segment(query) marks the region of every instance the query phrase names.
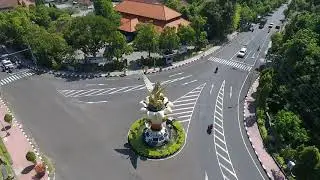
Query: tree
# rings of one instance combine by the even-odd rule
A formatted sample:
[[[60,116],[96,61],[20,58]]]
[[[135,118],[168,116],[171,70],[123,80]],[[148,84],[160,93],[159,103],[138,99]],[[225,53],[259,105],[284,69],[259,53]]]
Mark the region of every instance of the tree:
[[[39,5],[44,5],[45,4],[45,0],[35,0],[35,4],[38,6]]]
[[[111,0],[94,0],[93,3],[96,15],[102,16],[107,19],[111,22],[115,23],[118,27],[120,24],[120,15],[115,11]]]
[[[29,44],[36,58],[37,62],[38,65],[42,65],[48,67],[60,68],[59,67],[63,60],[67,58],[70,53],[70,48],[65,40],[60,34],[54,33],[48,33],[44,28],[34,24],[27,28],[26,31],[29,33],[26,33],[23,39],[24,39],[24,44],[28,45]]]
[[[183,45],[193,45],[193,43],[194,43],[196,39],[195,38],[195,33],[194,29],[190,26],[179,26],[178,31],[177,33],[180,39],[180,41],[182,44]]]
[[[165,27],[163,31],[160,36],[159,43],[159,47],[164,51],[172,52],[173,50],[178,48],[180,40],[179,37],[176,32],[176,28],[174,27]]]
[[[119,31],[115,31],[110,37],[108,41],[108,45],[106,45],[106,50],[105,48],[104,56],[108,58],[109,59],[113,59],[111,58],[116,57],[117,61],[125,54],[128,54],[132,52],[132,47],[127,44],[126,37],[121,33]]]
[[[195,31],[195,35],[196,39],[195,43],[197,48],[200,49],[202,48],[208,43],[207,38],[207,34],[204,30],[204,26],[206,23],[206,18],[204,18],[201,16],[196,16],[194,17],[193,17],[191,21],[192,21],[191,25]]]
[[[295,166],[293,169],[294,175],[295,175],[297,180],[314,180],[319,178],[320,166],[320,154],[318,149],[314,146],[308,146],[310,147],[306,147],[300,152],[299,153],[299,157]]]
[[[155,52],[158,48],[159,44],[159,34],[154,25],[149,23],[145,23],[143,24],[139,24],[137,27],[137,34],[134,41],[133,40],[133,45],[140,51],[147,51],[149,55],[149,59],[151,55],[151,52]]]
[[[86,56],[91,55],[95,57],[97,52],[106,45],[110,34],[116,30],[113,24],[104,18],[100,16],[92,15],[86,15],[88,16],[78,17],[73,19],[68,29],[65,34],[65,37],[68,43],[76,50],[80,49]]]
[[[9,123],[11,127],[13,117],[12,116],[11,114],[5,114],[4,119],[4,121],[8,123],[8,125]]]
[[[297,147],[299,145],[308,141],[309,139],[308,133],[307,133],[306,129],[302,127],[302,122],[300,118],[292,112],[282,110],[278,112],[274,121],[274,128],[276,132],[279,137],[281,142],[284,142],[293,146],[293,147]]]

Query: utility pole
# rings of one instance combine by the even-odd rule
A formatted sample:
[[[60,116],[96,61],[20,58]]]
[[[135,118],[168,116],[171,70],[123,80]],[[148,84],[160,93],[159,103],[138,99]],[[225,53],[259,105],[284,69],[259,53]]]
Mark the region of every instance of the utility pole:
[[[27,40],[27,45],[29,50],[30,50],[32,57],[32,59],[36,66],[37,68],[37,61],[34,55],[30,45],[28,41]]]

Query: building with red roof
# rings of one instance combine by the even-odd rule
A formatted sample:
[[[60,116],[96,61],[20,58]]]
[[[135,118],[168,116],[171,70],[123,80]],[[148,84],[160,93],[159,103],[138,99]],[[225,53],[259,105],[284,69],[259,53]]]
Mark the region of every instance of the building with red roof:
[[[122,31],[128,33],[132,33],[136,32],[136,26],[140,23],[151,22],[155,25],[157,30],[160,32],[166,27],[174,27],[178,28],[181,25],[189,25],[190,22],[182,18],[180,13],[174,10],[169,8],[155,0],[125,0],[116,6],[115,7],[116,11],[120,13],[122,17],[121,20],[121,24],[119,28]]]

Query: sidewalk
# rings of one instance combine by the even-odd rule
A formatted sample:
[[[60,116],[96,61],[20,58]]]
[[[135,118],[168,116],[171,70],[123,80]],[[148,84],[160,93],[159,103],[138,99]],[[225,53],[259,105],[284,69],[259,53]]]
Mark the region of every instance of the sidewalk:
[[[22,127],[14,118],[11,128],[7,130],[10,134],[10,135],[6,137],[6,132],[1,130],[0,133],[2,139],[11,157],[13,163],[12,166],[16,176],[18,180],[38,180],[34,176],[36,173],[32,167],[33,164],[31,162],[27,161],[25,156],[28,151],[32,151],[36,152],[33,145],[31,145],[30,140],[23,130],[22,131]],[[3,121],[3,118],[6,113],[10,112],[7,108],[5,104],[3,102],[1,98],[0,99],[0,119],[5,127],[7,123]],[[41,179],[41,180],[45,180],[49,179],[48,177],[48,173],[46,173]],[[0,128],[3,129],[3,127]]]
[[[255,99],[252,96],[253,93],[255,93],[259,84],[259,78],[256,78],[258,79],[254,82],[249,90],[245,100],[244,107],[244,120],[245,128],[251,144],[257,156],[260,163],[270,179],[274,180],[275,178],[273,175],[272,171],[280,172],[280,176],[285,177],[283,173],[280,170],[280,169],[274,160],[267,152],[264,147],[262,138],[260,134],[256,120],[256,116],[255,112],[254,103]]]

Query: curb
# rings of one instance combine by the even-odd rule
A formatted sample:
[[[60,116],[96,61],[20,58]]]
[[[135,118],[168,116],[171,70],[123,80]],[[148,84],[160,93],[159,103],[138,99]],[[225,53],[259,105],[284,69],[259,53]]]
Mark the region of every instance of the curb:
[[[41,157],[40,151],[36,144],[32,141],[31,136],[27,135],[27,134],[23,128],[23,125],[15,119],[15,117],[11,110],[10,110],[4,100],[0,97],[0,101],[7,110],[7,112],[11,114],[13,119],[13,124],[16,124],[17,126],[23,134],[25,138],[26,138],[30,145],[31,145],[32,149],[38,158],[42,161],[43,157],[42,155]],[[48,175],[48,180],[52,179],[49,177],[50,173],[48,170],[48,166],[46,164],[46,172]],[[53,171],[53,180],[54,178],[54,174],[55,174]]]
[[[107,77],[105,78],[112,77],[121,77],[128,76],[125,74],[111,75],[108,73],[80,73],[82,74],[77,73],[73,73],[62,71],[46,70],[38,68],[37,67],[26,64],[25,66],[28,68],[38,72],[46,73],[51,74],[58,77],[67,78],[94,78]],[[210,51],[208,50],[198,54],[190,58],[190,60],[184,60],[187,61],[183,63],[178,65],[173,65],[169,67],[161,68],[155,70],[152,68],[148,69],[146,73],[144,74],[152,74],[164,71],[172,70],[192,63],[196,61],[201,60],[207,56],[213,53],[222,47],[221,45],[220,47],[212,51]],[[213,46],[212,48],[215,47],[217,46]],[[207,51],[209,51],[208,53],[207,55]]]
[[[247,96],[251,89],[252,89],[252,85],[249,89],[247,94],[246,97],[244,104],[244,108],[243,112],[244,116],[244,126],[246,131],[247,136],[254,151],[256,156],[258,159],[260,164],[270,180],[274,180],[272,179],[272,175],[270,175],[270,174],[267,170],[260,158],[259,155],[255,149],[255,147],[252,143],[252,138],[251,140],[250,133],[249,134],[248,129],[246,125],[246,121],[245,120],[246,120],[245,111],[247,100]],[[259,80],[259,76],[253,83],[253,84]]]

